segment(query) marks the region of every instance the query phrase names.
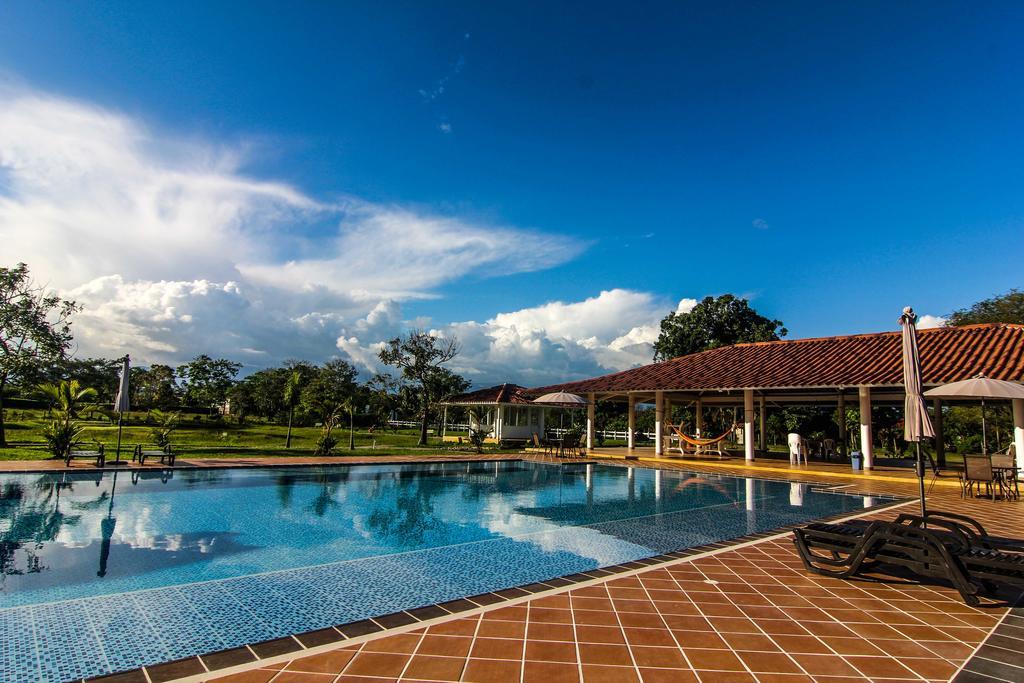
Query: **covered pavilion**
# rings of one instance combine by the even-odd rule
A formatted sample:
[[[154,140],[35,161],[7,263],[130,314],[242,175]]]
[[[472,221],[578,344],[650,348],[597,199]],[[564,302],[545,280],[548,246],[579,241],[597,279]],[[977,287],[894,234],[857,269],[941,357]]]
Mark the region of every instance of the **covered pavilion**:
[[[636,404],[653,403],[655,407],[655,455],[663,455],[663,426],[671,405],[693,405],[698,429],[702,429],[703,408],[713,406],[736,407],[741,417],[745,460],[754,461],[757,446],[765,448],[765,416],[768,405],[832,405],[841,411],[855,400],[860,407],[860,447],[866,469],[874,465],[871,407],[879,404],[902,405],[904,399],[900,331],[740,344],[713,349],[602,376],[522,391],[519,396],[529,398],[555,391],[566,391],[587,397],[587,447],[592,450],[595,442],[595,407],[598,400],[628,403],[629,448],[634,448]],[[997,323],[918,330],[923,389],[982,375],[990,378],[1024,383],[1024,325]],[[1013,401],[1014,433],[1018,466],[1024,468],[1024,399]],[[942,400],[932,401],[939,459],[942,463]],[[845,444],[845,421],[839,421],[840,442]]]

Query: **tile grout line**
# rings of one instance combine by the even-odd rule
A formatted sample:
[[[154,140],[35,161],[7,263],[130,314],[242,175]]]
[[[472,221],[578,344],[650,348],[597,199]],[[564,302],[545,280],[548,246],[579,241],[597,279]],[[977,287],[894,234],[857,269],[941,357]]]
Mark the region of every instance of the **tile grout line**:
[[[951,677],[949,681],[952,681],[965,669],[966,665],[976,657],[978,652],[985,644],[997,629],[1006,621],[1007,617],[1012,616],[1012,608],[1007,610],[995,625],[991,629],[988,633],[978,644],[967,657]],[[1024,598],[1024,594],[1020,594],[1017,601],[1019,604]]]
[[[608,599],[612,606],[612,612],[615,616],[620,631],[634,668],[642,682],[643,678],[640,673],[638,664],[635,656],[633,652],[633,645],[627,635],[619,614],[619,610],[614,597],[611,593],[610,586],[611,580],[603,585]],[[638,575],[634,575],[634,578]]]
[[[632,577],[652,569],[672,567],[687,564],[735,550],[739,550],[789,537],[793,530],[789,528],[767,536],[749,539],[733,544],[659,562],[655,564],[602,576],[572,584],[555,587],[550,590],[510,599],[501,603],[496,603],[419,622],[428,626],[474,615],[479,615],[505,607],[527,603],[536,598],[561,594],[576,589],[606,584],[615,579]],[[261,664],[273,664],[295,658],[293,652],[218,670],[218,675],[225,676],[244,671],[260,668]],[[407,632],[418,628],[417,623],[356,637],[342,642],[357,640],[359,644],[375,639]],[[845,516],[834,522],[850,520],[912,504],[915,500],[906,500]],[[342,643],[333,643],[308,649],[305,654],[313,655],[343,647]],[[192,676],[179,679],[180,683],[200,683],[203,679]],[[524,661],[525,666],[525,644],[524,640]]]

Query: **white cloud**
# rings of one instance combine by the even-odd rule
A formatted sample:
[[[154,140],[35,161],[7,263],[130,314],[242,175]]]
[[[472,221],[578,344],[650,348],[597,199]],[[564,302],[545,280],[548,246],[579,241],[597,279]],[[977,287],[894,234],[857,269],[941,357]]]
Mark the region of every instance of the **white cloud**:
[[[771,226],[764,219],[760,218],[755,218],[752,222],[753,227],[759,230],[766,230]]]
[[[661,319],[671,306],[650,293],[614,288],[579,302],[556,302],[499,314],[484,322],[470,321],[452,323],[434,328],[430,332],[443,337],[458,337],[463,351],[448,365],[451,369],[472,378],[478,386],[510,381],[528,385],[539,385],[634,367],[651,361]],[[387,317],[388,325],[375,327],[376,334],[360,333],[371,326],[369,321],[359,321],[337,339],[337,346],[368,372],[380,370],[376,357],[381,341],[402,331],[404,325],[392,309]]]
[[[247,177],[240,150],[155,132],[136,119],[122,113],[0,82],[0,236],[5,262],[27,261],[35,277],[85,306],[74,325],[80,355],[118,356],[128,350],[138,362],[179,362],[199,353],[223,355],[261,365],[296,356],[319,361],[340,350],[368,365],[373,362],[373,345],[402,326],[399,301],[434,296],[432,288],[476,272],[493,276],[551,267],[576,256],[586,245],[570,238],[507,226],[495,226],[352,198],[323,202],[290,185]],[[544,257],[529,262],[516,256],[525,241]],[[347,348],[337,337],[359,340]]]
[[[695,306],[699,303],[697,299],[691,298],[684,298],[679,301],[676,310],[676,314],[683,314],[691,312]]]
[[[921,315],[917,322],[917,327],[921,329],[936,328],[945,326],[947,322],[947,318],[933,315]]]

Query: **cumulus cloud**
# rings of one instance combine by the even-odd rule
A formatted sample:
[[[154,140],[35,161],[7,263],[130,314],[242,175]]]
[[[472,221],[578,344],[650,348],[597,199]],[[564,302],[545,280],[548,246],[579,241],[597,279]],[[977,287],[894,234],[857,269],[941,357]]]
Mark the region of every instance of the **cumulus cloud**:
[[[921,315],[917,322],[917,327],[922,329],[942,327],[946,325],[947,321],[947,318],[933,315]]]
[[[557,301],[515,311],[500,313],[483,322],[471,321],[457,322],[433,328],[430,332],[445,338],[458,337],[463,351],[448,365],[451,369],[472,378],[478,386],[510,381],[528,385],[539,385],[634,367],[651,361],[661,319],[671,305],[650,293],[614,288],[579,302]],[[387,318],[388,325],[374,327],[375,334],[362,332],[370,327],[369,320],[356,322],[352,330],[345,330],[337,341],[337,346],[369,373],[380,370],[376,357],[381,341],[402,331],[403,325],[392,309]]]
[[[37,278],[85,306],[74,327],[80,355],[118,355],[130,351],[137,362],[179,362],[198,353],[218,354],[264,366],[292,356],[320,360],[342,351],[364,365],[372,364],[374,344],[402,326],[400,301],[433,296],[434,287],[478,271],[493,276],[554,266],[576,256],[586,245],[570,238],[510,226],[488,225],[393,205],[378,205],[352,197],[325,202],[283,182],[261,180],[245,175],[244,144],[232,148],[150,130],[143,122],[122,113],[0,82],[0,238],[7,262],[26,261]],[[514,255],[525,240],[545,256],[526,265]]]

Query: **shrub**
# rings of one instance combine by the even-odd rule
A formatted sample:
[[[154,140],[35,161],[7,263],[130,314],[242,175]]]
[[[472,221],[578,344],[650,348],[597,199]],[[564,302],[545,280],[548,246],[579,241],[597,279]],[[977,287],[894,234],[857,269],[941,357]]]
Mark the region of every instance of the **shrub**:
[[[337,445],[337,439],[329,434],[323,434],[318,438],[315,449],[314,454],[318,456],[328,456],[333,454],[334,449]]]
[[[177,429],[180,418],[180,412],[167,413],[154,409],[150,413],[156,423],[155,427],[151,429],[151,437],[155,445],[164,450],[170,445],[170,434]]]
[[[47,444],[47,448],[55,458],[66,458],[83,430],[76,421],[61,418],[53,420],[44,427],[42,433]]]

